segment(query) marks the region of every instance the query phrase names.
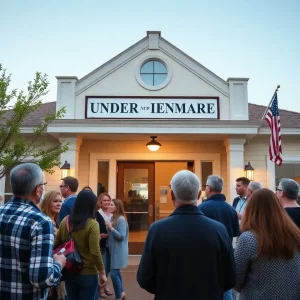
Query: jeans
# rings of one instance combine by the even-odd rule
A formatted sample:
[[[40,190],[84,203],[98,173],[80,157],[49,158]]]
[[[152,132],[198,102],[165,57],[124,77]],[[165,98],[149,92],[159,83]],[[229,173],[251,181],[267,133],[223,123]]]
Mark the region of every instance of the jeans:
[[[107,277],[108,278],[110,271],[111,260],[110,255],[109,249],[110,248],[106,247],[104,253],[105,251],[105,255],[104,255],[105,257],[103,261],[105,261],[104,264],[105,268],[105,272]],[[101,248],[101,252],[102,254],[102,250]]]
[[[98,300],[98,275],[78,275],[75,279],[69,280],[68,279],[65,283],[67,294],[67,299],[70,300]]]
[[[100,248],[102,258],[105,269],[105,273],[107,271],[106,268],[107,263],[106,260],[106,255],[107,257],[106,253],[106,249],[109,249],[107,248]]]
[[[228,291],[224,292],[223,296],[223,300],[232,300],[233,299],[232,296],[232,290],[226,290]]]
[[[123,288],[122,277],[120,271],[120,269],[112,269],[110,274],[111,276],[112,281],[115,293],[115,298],[118,299],[116,300],[121,299],[121,293],[123,292]]]

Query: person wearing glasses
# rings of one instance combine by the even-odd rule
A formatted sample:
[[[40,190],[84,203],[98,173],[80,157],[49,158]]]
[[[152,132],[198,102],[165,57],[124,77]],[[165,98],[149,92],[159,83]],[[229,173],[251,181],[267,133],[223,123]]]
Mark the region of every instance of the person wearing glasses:
[[[299,185],[295,180],[287,178],[284,178],[279,181],[278,187],[276,189],[276,195],[277,195],[286,211],[294,223],[300,228],[300,207],[298,203],[297,204],[297,199],[299,192]]]
[[[65,198],[64,202],[59,213],[59,222],[61,222],[66,216],[70,214],[76,200],[76,193],[78,189],[79,184],[77,179],[73,177],[69,176],[64,178],[63,178],[60,187],[59,185],[61,195]]]
[[[226,196],[222,193],[223,187],[223,180],[221,177],[214,175],[210,175],[207,179],[205,191],[207,197],[206,201],[198,206],[205,216],[221,223],[225,226],[229,236],[231,244],[233,243],[233,238],[238,236],[239,232],[239,222],[236,210],[228,203],[226,201]],[[231,289],[224,292],[223,300],[232,300],[233,298]]]
[[[59,285],[61,276],[61,271],[64,267],[66,262],[66,257],[63,255],[53,255],[54,237],[53,225],[51,219],[43,213],[37,206],[45,190],[46,183],[41,169],[37,164],[31,163],[24,163],[12,168],[10,175],[10,180],[13,196],[5,205],[0,208],[0,252],[1,256],[0,265],[0,272],[1,276],[0,285],[0,299],[47,299],[48,289]]]

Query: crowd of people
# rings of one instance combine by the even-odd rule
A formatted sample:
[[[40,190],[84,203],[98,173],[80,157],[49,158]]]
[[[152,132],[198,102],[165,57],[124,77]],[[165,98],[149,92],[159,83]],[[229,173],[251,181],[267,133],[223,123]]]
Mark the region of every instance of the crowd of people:
[[[155,300],[187,299],[232,300],[234,292],[236,298],[240,300],[300,300],[300,207],[296,200],[299,194],[299,184],[291,179],[281,179],[275,191],[263,188],[259,182],[251,181],[244,177],[236,178],[236,190],[238,197],[234,199],[232,206],[227,202],[223,191],[223,180],[219,176],[209,175],[205,187],[206,201],[197,207],[197,201],[201,196],[200,181],[195,174],[185,169],[175,174],[171,181],[171,195],[175,208],[174,212],[167,218],[153,223],[149,229],[137,276],[138,282],[142,288],[155,295]],[[235,236],[237,241],[235,251],[233,248]]]
[[[208,176],[205,186],[206,201],[198,205],[201,194],[201,184],[199,178],[191,171],[183,170],[176,173],[171,180],[171,196],[175,209],[169,217],[155,222],[150,226],[137,274],[137,281],[142,288],[155,295],[155,300],[197,299],[218,300],[233,300],[233,293],[241,300],[300,300],[300,207],[297,201],[299,194],[299,184],[295,181],[287,178],[281,179],[275,191],[263,188],[259,182],[251,181],[244,177],[236,178],[236,191],[238,195],[230,206],[222,192],[224,188],[223,178],[215,175]],[[126,300],[120,269],[127,267],[128,260],[128,226],[122,200],[112,199],[108,193],[102,193],[98,198],[87,185],[77,194],[79,184],[77,179],[73,177],[63,178],[58,190],[45,192],[47,183],[39,166],[32,163],[24,163],[13,168],[10,175],[10,180],[13,196],[6,204],[0,207],[0,299],[98,300],[113,295],[116,300]],[[79,273],[72,275],[61,280],[68,263],[66,256],[62,253],[53,254],[55,249],[72,237],[83,263]],[[107,279],[110,274],[113,288],[108,287]]]
[[[10,175],[13,196],[10,201],[0,208],[0,272],[0,299],[10,300],[14,299],[35,300],[41,299],[56,300],[98,300],[113,295],[119,300],[125,300],[126,296],[123,287],[120,269],[127,266],[128,254],[128,227],[122,201],[118,199],[111,199],[110,194],[104,193],[97,197],[89,187],[85,187],[77,194],[79,184],[77,179],[73,177],[63,178],[58,190],[45,192],[46,182],[42,171],[38,165],[31,163],[24,163],[13,168]],[[64,253],[53,254],[55,248],[67,241],[71,237],[74,241],[78,252],[83,263],[79,273],[69,273],[62,282],[64,268],[68,262]],[[109,289],[106,281],[109,274],[113,283],[114,293]]]

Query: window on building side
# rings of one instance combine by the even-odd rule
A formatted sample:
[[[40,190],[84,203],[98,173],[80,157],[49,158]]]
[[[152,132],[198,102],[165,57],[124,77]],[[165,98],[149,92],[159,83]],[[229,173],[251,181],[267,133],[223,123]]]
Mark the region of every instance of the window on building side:
[[[275,167],[276,187],[281,179],[284,178],[289,178],[293,179],[299,183],[300,185],[300,164],[298,163],[283,163],[282,166],[280,166],[276,165]]]
[[[6,176],[5,179],[5,186],[4,197],[5,203],[8,202],[13,195],[12,193],[12,189],[10,183],[9,176]]]
[[[109,167],[109,162],[107,161],[99,161],[98,164],[98,176],[97,189],[97,193],[98,197],[101,193],[105,192],[108,192],[108,185]]]
[[[152,60],[145,62],[141,67],[140,72],[140,76],[143,82],[148,85],[154,87],[159,85],[165,82],[166,78],[167,80],[168,71],[165,65],[161,62],[157,60]]]
[[[201,164],[201,176],[202,190],[201,199],[202,201],[207,199],[206,195],[205,194],[205,189],[208,176],[213,174],[213,162],[202,161]]]

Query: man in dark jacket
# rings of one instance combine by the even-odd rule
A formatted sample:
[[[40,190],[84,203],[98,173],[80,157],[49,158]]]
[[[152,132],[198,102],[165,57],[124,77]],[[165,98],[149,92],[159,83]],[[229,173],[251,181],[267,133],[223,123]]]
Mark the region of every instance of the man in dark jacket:
[[[206,216],[214,220],[221,222],[226,228],[230,238],[231,244],[233,241],[233,237],[236,237],[239,233],[239,222],[236,210],[229,204],[226,201],[225,195],[221,193],[223,188],[223,180],[219,176],[209,175],[207,181],[205,191],[208,198],[205,203],[200,204],[199,207],[204,214]],[[233,292],[229,291],[224,294],[224,299],[232,300],[232,293]]]
[[[197,202],[201,193],[199,180],[195,174],[185,169],[176,173],[171,180],[171,196],[176,210],[167,218],[153,223],[150,227],[139,267],[137,275],[138,283],[142,288],[155,295],[155,300],[205,299],[214,300],[223,299],[223,292],[234,287],[236,278],[235,267],[231,242],[225,227],[220,223],[205,217],[197,207]]]

